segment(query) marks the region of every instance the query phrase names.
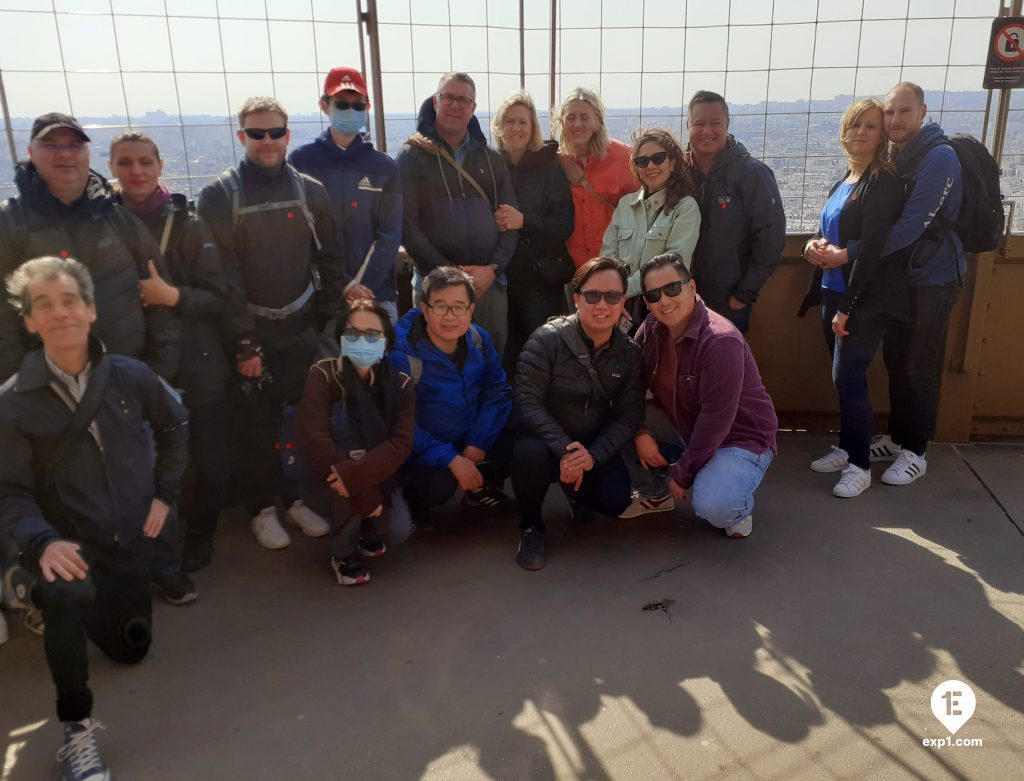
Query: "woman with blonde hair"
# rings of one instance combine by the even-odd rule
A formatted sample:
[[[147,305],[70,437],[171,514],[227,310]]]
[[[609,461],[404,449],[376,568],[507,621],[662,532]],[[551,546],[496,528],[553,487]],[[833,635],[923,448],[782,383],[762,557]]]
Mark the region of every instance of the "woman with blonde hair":
[[[625,195],[636,190],[638,184],[630,168],[630,147],[609,137],[605,123],[605,108],[597,93],[579,86],[568,94],[558,109],[552,112],[551,127],[552,136],[558,140],[561,163],[571,187],[575,211],[575,227],[567,242],[568,250],[576,267],[599,255],[605,231],[620,199]]]
[[[818,472],[843,472],[833,489],[834,496],[849,498],[861,494],[871,483],[873,413],[870,402],[866,373],[883,337],[894,320],[906,320],[910,308],[906,274],[906,253],[902,250],[883,254],[888,234],[903,209],[904,188],[888,160],[888,143],[883,131],[883,106],[876,98],[866,98],[848,107],[840,122],[839,141],[849,170],[832,188],[821,213],[820,231],[805,244],[804,257],[815,270],[811,287],[801,307],[800,316],[820,301],[824,334],[832,359],[832,375],[840,400],[840,442],[830,453],[812,462],[811,469]]]
[[[516,91],[501,104],[492,121],[492,136],[509,169],[519,208],[503,203],[494,213],[499,230],[519,230],[519,242],[508,269],[509,289],[509,340],[505,353],[507,370],[513,370],[522,347],[529,335],[549,318],[563,312],[565,305],[563,286],[571,279],[575,269],[565,243],[574,230],[574,207],[569,185],[558,159],[556,142],[543,140],[534,102],[527,92]]]

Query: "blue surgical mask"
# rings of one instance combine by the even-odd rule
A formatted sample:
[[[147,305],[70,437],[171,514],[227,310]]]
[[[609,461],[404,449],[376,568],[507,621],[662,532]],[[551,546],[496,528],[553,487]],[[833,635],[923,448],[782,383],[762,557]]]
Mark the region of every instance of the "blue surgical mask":
[[[366,125],[366,111],[357,111],[353,109],[340,110],[333,106],[330,110],[331,127],[343,135],[355,135]]]
[[[358,337],[354,341],[342,336],[341,341],[341,355],[349,359],[356,367],[366,369],[382,361],[385,349],[385,339],[378,339],[371,343],[363,337]]]

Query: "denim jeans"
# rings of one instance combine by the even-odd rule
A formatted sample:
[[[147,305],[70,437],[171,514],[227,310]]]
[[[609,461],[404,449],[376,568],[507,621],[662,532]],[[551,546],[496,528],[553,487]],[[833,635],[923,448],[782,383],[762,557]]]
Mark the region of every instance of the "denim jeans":
[[[960,284],[953,282],[940,286],[919,286],[910,288],[910,322],[894,321],[885,335],[883,350],[889,377],[891,411],[889,432],[894,442],[921,456],[925,454],[927,443],[934,434],[939,402],[950,313],[960,294]]]
[[[759,486],[773,457],[771,449],[759,454],[737,447],[718,448],[712,458],[698,471],[690,493],[695,514],[719,529],[730,527],[750,515],[754,506],[754,493]],[[682,437],[660,408],[648,401],[645,411],[645,421],[666,460],[672,463],[686,449]],[[634,488],[643,496],[660,496],[667,493],[667,474],[647,469],[640,465],[632,439],[622,452]]]

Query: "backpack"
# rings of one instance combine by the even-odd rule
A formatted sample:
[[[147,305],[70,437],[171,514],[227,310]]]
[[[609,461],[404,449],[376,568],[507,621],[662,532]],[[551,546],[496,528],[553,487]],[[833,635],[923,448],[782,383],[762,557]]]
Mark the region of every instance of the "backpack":
[[[307,222],[317,249],[322,251],[322,245],[316,232],[315,219],[307,204],[305,187],[300,173],[289,164],[284,165],[290,176],[295,194],[294,200],[270,202],[241,207],[244,192],[243,181],[237,169],[233,167],[218,176],[217,180],[230,198],[232,209],[232,226],[235,230],[246,215],[276,210],[298,207]]]
[[[405,354],[409,365],[409,375],[414,383],[418,383],[422,375],[422,359],[416,356],[409,354]],[[483,350],[483,342],[482,337],[475,326],[471,324],[469,330],[469,334],[473,344],[479,352]]]

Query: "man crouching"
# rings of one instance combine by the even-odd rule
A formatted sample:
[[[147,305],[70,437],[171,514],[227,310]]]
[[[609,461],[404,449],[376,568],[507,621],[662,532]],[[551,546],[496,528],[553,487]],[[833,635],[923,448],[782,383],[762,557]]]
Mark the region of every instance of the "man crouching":
[[[187,456],[187,412],[147,365],[125,356],[107,354],[89,329],[96,319],[93,282],[85,266],[72,259],[41,257],[23,264],[6,279],[7,290],[28,331],[41,338],[44,349],[26,354],[17,373],[0,388],[0,436],[5,452],[0,464],[0,533],[10,533],[21,550],[23,564],[37,576],[34,598],[45,616],[45,654],[57,691],[57,716],[64,724],[65,743],[58,753],[65,781],[105,781],[110,776],[98,752],[93,732],[102,725],[92,719],[92,694],[88,686],[87,637],[113,660],[133,665],[146,656],[151,640],[151,603],[149,576],[155,541],[177,496]]]

